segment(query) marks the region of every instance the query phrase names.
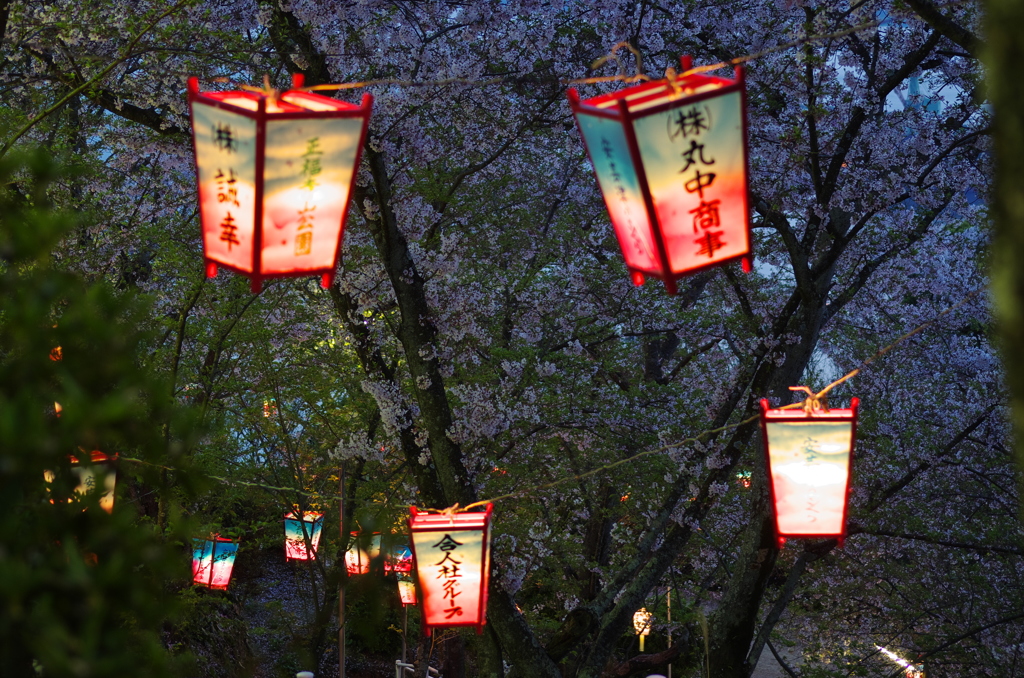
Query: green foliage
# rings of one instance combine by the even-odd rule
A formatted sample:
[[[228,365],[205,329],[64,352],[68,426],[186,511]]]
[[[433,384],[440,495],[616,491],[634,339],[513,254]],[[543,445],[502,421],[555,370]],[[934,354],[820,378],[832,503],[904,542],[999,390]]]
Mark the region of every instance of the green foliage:
[[[187,559],[165,539],[184,541],[174,529],[164,536],[120,501],[111,515],[99,508],[98,493],[76,496],[69,455],[97,450],[145,459],[165,458],[168,448],[162,422],[173,425],[166,385],[137,367],[143,337],[137,328],[147,312],[146,303],[101,284],[86,284],[77,276],[53,268],[50,250],[75,224],[73,218],[52,208],[47,191],[64,174],[43,152],[28,157],[0,160],[0,411],[0,665],[5,675],[32,675],[33,666],[45,676],[173,675],[177,674],[158,632],[174,606],[167,583],[187,578]],[[131,465],[141,482],[158,486],[158,471]],[[45,470],[56,475],[49,488],[43,480]],[[60,346],[63,359],[51,359],[51,350]],[[55,417],[54,402],[60,402],[63,415]],[[121,462],[122,478],[130,470]]]

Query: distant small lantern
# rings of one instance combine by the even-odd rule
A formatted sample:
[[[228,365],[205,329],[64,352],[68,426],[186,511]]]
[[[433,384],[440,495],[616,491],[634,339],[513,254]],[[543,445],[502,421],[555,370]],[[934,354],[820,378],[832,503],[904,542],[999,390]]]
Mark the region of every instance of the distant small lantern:
[[[304,512],[300,520],[297,512],[290,512],[284,516],[285,538],[285,554],[287,560],[300,560],[305,561],[315,558],[322,531],[323,514],[315,512]],[[307,540],[311,549],[307,551]]]
[[[646,608],[642,608],[634,613],[633,620],[634,629],[639,638],[639,651],[644,653],[644,643],[645,639],[650,633],[653,616]]]
[[[409,521],[414,565],[419,585],[424,632],[429,636],[432,628],[463,626],[475,626],[479,635],[485,623],[490,569],[490,528],[493,505],[488,503],[484,512],[440,513],[426,513],[410,506],[411,516]]]
[[[740,259],[745,272],[751,270],[751,238],[749,222],[746,123],[746,98],[743,68],[735,67],[735,79],[684,73],[691,68],[690,57],[681,58],[683,76],[669,72],[668,77],[581,101],[575,89],[568,90],[571,107],[581,132],[627,266],[636,285],[642,285],[646,276],[662,279],[669,294],[677,293],[675,280],[704,269]]]
[[[254,293],[259,291],[264,278],[321,275],[324,288],[330,285],[340,257],[344,227],[372,107],[372,96],[366,93],[358,106],[302,90],[303,75],[293,75],[293,89],[280,93],[242,91],[200,92],[197,78],[189,78],[188,97],[190,103],[207,278],[215,276],[219,265],[249,276]]]
[[[194,584],[215,589],[227,589],[230,581],[239,543],[239,541],[221,537],[217,534],[212,534],[209,539],[194,539],[193,560],[192,568]]]
[[[352,575],[368,574],[370,570],[370,564],[372,560],[379,557],[381,553],[381,536],[378,532],[371,535],[367,549],[361,548],[365,543],[357,532],[351,532],[352,543],[345,555],[347,574]]]
[[[401,541],[392,545],[385,559],[384,566],[385,573],[393,572],[410,572],[412,568],[412,552],[408,542]]]
[[[849,409],[770,409],[767,399],[760,400],[761,422],[777,536],[780,547],[789,538],[837,538],[841,546],[845,538],[847,510],[859,401],[853,398]]]
[[[117,474],[116,469],[117,454],[109,455],[99,451],[91,451],[90,455],[91,465],[82,465],[79,457],[68,455],[71,463],[70,471],[76,476],[78,481],[74,491],[78,495],[83,496],[97,490],[97,469],[103,473],[103,487],[99,502],[101,508],[109,514],[113,512],[115,496]],[[44,471],[44,478],[47,483],[52,483],[55,477],[52,471]]]
[[[410,572],[406,571],[398,571],[397,574],[399,595],[401,603],[406,606],[417,604],[414,578]]]

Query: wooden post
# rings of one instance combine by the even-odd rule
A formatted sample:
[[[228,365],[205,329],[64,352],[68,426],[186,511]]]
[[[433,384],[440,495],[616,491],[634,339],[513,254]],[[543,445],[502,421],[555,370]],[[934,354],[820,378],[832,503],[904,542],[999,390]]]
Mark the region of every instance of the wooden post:
[[[668,639],[667,641],[669,650],[672,646],[671,617],[671,588],[669,588],[666,595],[667,611],[667,622],[669,626],[668,633]],[[672,666],[670,660],[668,667],[667,678],[672,678]]]
[[[402,642],[402,658],[401,660],[403,664],[407,663],[407,633],[408,611],[408,606],[403,604],[402,606],[403,610]]]
[[[343,573],[342,585],[339,587],[338,614],[339,623],[338,640],[339,672],[339,678],[345,678],[345,585],[347,578]],[[339,489],[339,529],[341,533],[341,543],[343,548],[347,546],[347,537],[344,524],[345,468],[344,462],[342,462],[340,474]],[[343,555],[341,567],[346,567]]]

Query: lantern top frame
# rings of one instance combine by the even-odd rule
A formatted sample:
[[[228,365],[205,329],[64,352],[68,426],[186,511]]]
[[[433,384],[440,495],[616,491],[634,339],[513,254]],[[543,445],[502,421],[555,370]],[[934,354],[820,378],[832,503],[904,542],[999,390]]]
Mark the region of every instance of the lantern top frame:
[[[366,140],[374,99],[372,94],[364,93],[358,105],[330,98],[301,89],[304,84],[304,74],[292,74],[292,89],[282,91],[200,91],[199,77],[191,76],[188,80],[187,94],[190,111],[195,102],[251,119],[256,123],[256,138],[255,161],[257,181],[253,220],[251,271],[225,261],[211,259],[204,250],[205,277],[214,277],[220,266],[250,279],[252,293],[259,293],[264,280],[277,278],[321,276],[321,286],[325,289],[330,288],[340,261],[350,202],[355,190],[362,153]],[[264,272],[263,267],[263,219],[264,215],[262,171],[265,161],[266,122],[272,121],[331,119],[345,119],[362,118],[362,124],[348,188],[348,202],[342,212],[338,239],[330,266],[305,268],[299,270]],[[194,153],[197,187],[197,194],[202,195],[198,159]],[[193,147],[197,145],[194,124],[192,131]]]
[[[860,400],[854,396],[850,401],[850,407],[845,409],[822,409],[818,410],[792,409],[772,409],[768,400],[763,397],[760,401],[760,423],[765,460],[765,468],[769,483],[770,501],[773,508],[773,521],[779,548],[783,546],[787,538],[810,538],[837,539],[840,548],[844,547],[849,507],[849,495],[852,490],[852,476]],[[850,446],[847,469],[847,485],[844,499],[840,533],[789,533],[779,530],[778,516],[774,508],[777,504],[777,494],[771,469],[770,451],[767,424],[772,423],[800,423],[803,422],[828,423],[848,423],[850,427]]]
[[[749,191],[743,194],[747,251],[675,272],[670,264],[668,251],[636,136],[631,123],[639,119],[735,92],[740,95],[744,174],[749,182],[749,149],[745,73],[742,66],[735,65],[733,79],[699,73],[687,73],[692,67],[692,58],[686,54],[679,58],[682,71],[679,75],[668,72],[666,78],[647,82],[616,91],[582,99],[575,87],[567,90],[570,106],[579,127],[579,113],[620,122],[626,130],[626,140],[646,211],[651,224],[651,234],[662,273],[652,270],[645,270],[626,264],[634,283],[642,286],[645,276],[661,279],[668,293],[673,296],[678,292],[676,281],[702,271],[739,261],[745,274],[752,271],[754,252],[749,213]],[[596,176],[598,171],[591,149],[584,144]]]

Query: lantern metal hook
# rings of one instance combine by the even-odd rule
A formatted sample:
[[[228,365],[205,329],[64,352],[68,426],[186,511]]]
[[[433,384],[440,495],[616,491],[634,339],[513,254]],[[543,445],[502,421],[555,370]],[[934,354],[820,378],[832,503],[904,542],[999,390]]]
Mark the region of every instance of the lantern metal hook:
[[[827,398],[824,393],[816,393],[806,386],[790,386],[788,390],[796,392],[803,392],[807,394],[807,398],[803,401],[803,407],[805,414],[810,415],[814,413],[824,412],[828,412]]]

